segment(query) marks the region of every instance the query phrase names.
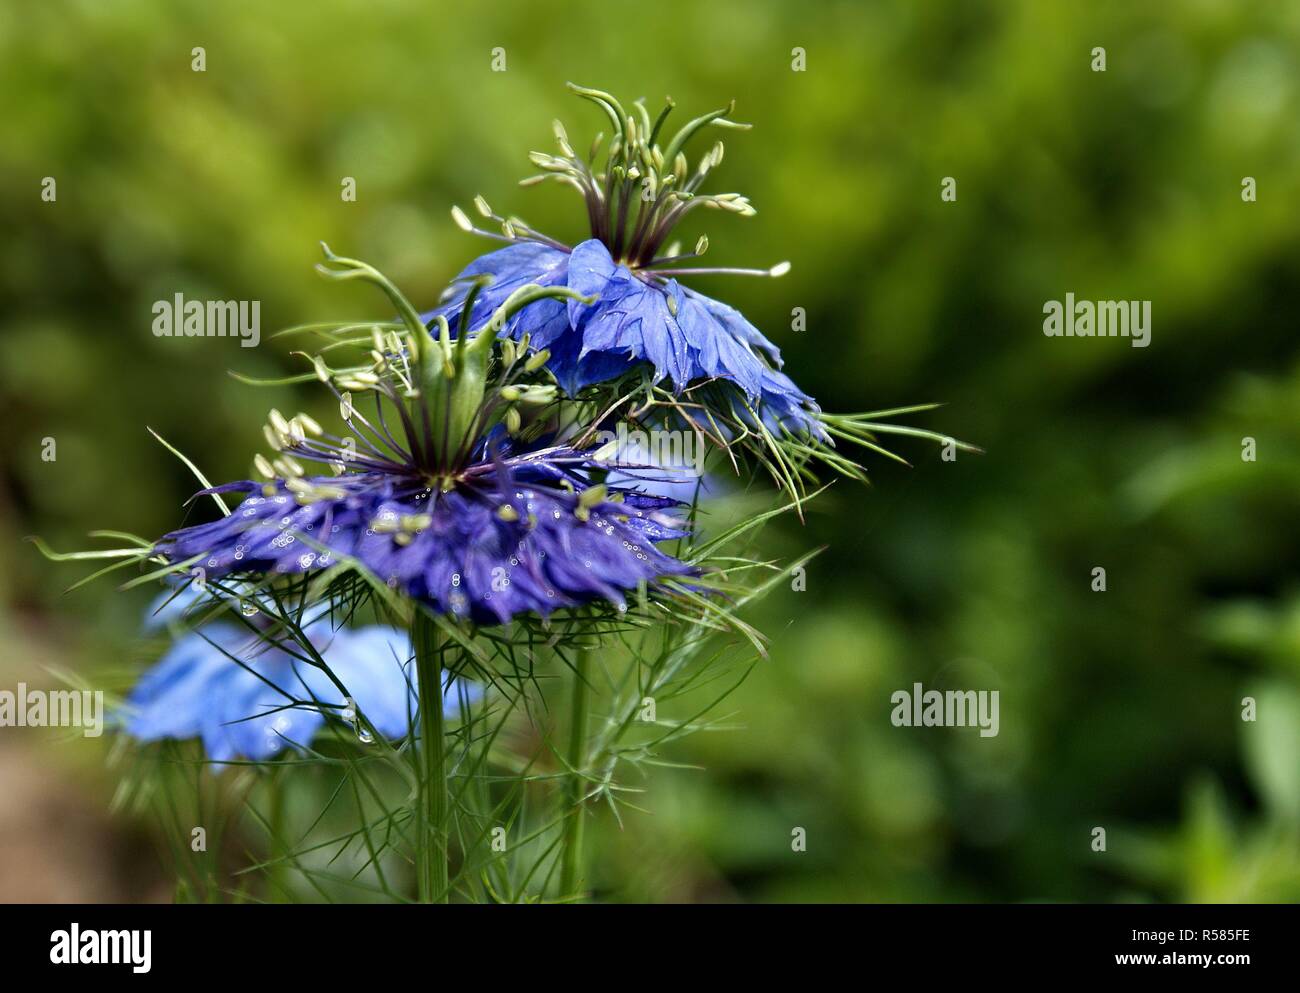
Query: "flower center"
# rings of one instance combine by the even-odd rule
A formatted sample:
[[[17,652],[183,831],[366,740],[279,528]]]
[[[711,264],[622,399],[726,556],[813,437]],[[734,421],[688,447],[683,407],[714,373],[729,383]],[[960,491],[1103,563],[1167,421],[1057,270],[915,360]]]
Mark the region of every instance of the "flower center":
[[[675,104],[669,98],[654,120],[642,101],[635,101],[632,114],[607,92],[568,84],[576,94],[597,104],[606,114],[613,128],[607,143],[603,132],[597,136],[585,158],[574,152],[562,123],[554,121],[553,129],[560,154],[532,152],[529,159],[541,172],[520,182],[527,187],[550,179],[577,189],[584,199],[592,237],[604,243],[613,259],[649,281],[677,275],[724,273],[781,276],[788,268],[788,262],[768,269],[707,268],[664,268],[705,254],[709,239],[701,235],[692,252],[683,253],[676,243],[663,247],[671,233],[689,212],[701,206],[750,217],[756,213],[746,196],[736,193],[706,194],[698,191],[704,180],[723,160],[724,145],[717,140],[692,169],[684,149],[692,137],[707,126],[746,130],[750,125],[730,120],[734,104],[700,115],[661,142],[665,123]],[[521,218],[498,216],[481,196],[474,199],[480,215],[501,225],[502,234],[479,230],[457,206],[452,216],[461,229],[508,241],[534,241],[567,251],[569,247],[531,228]],[[604,163],[596,164],[603,148]]]

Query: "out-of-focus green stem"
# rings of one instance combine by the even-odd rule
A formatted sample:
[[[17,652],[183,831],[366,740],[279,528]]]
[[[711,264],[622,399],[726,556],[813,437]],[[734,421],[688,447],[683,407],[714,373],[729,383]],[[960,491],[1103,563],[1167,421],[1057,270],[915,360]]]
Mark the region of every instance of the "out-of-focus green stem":
[[[268,805],[269,863],[267,867],[268,903],[287,903],[291,901],[288,889],[288,861],[289,855],[285,841],[285,818],[284,783],[280,763],[275,763],[266,781],[268,792]]]

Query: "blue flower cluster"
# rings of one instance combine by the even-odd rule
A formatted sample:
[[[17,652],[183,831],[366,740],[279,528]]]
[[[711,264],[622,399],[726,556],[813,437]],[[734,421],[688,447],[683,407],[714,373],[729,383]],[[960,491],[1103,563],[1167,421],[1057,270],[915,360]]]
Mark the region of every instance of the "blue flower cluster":
[[[385,292],[400,320],[374,328],[371,341],[337,340],[366,354],[359,362],[332,369],[323,353],[312,360],[317,375],[340,401],[345,428],[329,435],[309,416],[272,413],[265,434],[275,455],[254,460],[261,479],[236,481],[204,492],[240,495],[239,505],[220,519],[171,532],[156,542],[150,553],[181,572],[199,568],[210,581],[255,582],[342,566],[361,569],[427,610],[484,626],[600,602],[623,610],[631,591],[662,589],[700,572],[656,545],[690,536],[678,500],[649,492],[640,473],[594,443],[604,424],[575,425],[566,412],[589,386],[610,383],[638,370],[724,423],[715,438],[761,429],[779,437],[830,442],[819,406],[782,372],[780,350],[737,310],[681,285],[676,277],[711,272],[781,276],[786,263],[762,271],[682,268],[707,250],[705,238],[688,254],[661,247],[682,216],[700,206],[747,216],[754,210],[739,194],[703,194],[699,183],[723,159],[720,142],[691,170],[682,149],[703,126],[736,127],[727,108],[696,118],[664,142],[640,104],[635,117],[606,93],[576,88],[605,111],[615,126],[603,172],[574,154],[558,124],[559,156],[533,155],[544,174],[581,190],[593,235],[572,249],[478,203],[480,213],[501,223],[507,246],[469,264],[440,308],[421,316],[385,277],[363,262],[326,253],[325,276],[369,282]],[[289,744],[304,746],[345,699],[325,672],[227,622],[214,622],[180,639],[132,693],[127,729],[139,739],[200,736],[213,760],[269,757]],[[406,635],[384,627],[333,630],[319,621],[306,628],[316,648],[379,734],[404,735],[414,701]],[[372,415],[359,412],[358,396],[375,401]],[[456,209],[462,228],[478,230]]]

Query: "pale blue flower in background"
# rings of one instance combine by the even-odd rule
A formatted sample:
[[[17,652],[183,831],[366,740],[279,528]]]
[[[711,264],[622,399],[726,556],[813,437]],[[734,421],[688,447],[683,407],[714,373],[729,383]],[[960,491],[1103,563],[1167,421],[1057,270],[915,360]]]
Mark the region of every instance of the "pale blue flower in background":
[[[233,622],[215,619],[196,630],[181,632],[161,660],[140,678],[119,716],[125,732],[140,741],[201,738],[208,758],[220,764],[241,758],[256,761],[269,759],[288,747],[305,748],[329,718],[349,721],[362,742],[371,738],[370,728],[389,739],[403,738],[418,707],[414,667],[410,665],[409,635],[398,629],[380,625],[332,629],[324,615],[306,623],[304,630],[337,680],[348,690],[345,695],[323,670],[307,663]],[[191,584],[184,592],[166,591],[155,603],[146,620],[146,629],[174,626],[213,601]],[[448,712],[482,692],[474,683],[449,678],[443,692]],[[249,603],[244,596],[229,599]]]

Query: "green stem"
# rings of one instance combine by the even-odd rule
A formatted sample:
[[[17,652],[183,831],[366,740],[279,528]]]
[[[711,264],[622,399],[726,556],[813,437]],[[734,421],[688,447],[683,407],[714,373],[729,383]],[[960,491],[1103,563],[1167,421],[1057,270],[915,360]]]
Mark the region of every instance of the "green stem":
[[[436,621],[417,609],[411,629],[415,657],[420,726],[419,842],[417,846],[418,897],[422,903],[448,902],[449,884],[447,842],[448,789],[447,784],[442,682],[443,678],[441,652]]]
[[[582,772],[586,759],[586,737],[588,712],[590,655],[588,650],[580,649],[576,655],[570,714],[570,735],[567,759],[571,771],[566,792],[566,804],[569,809],[565,827],[560,882],[560,893],[564,898],[575,895],[582,880],[582,853],[584,826],[583,798],[585,791],[585,781]]]
[[[268,903],[291,903],[287,890],[288,851],[284,841],[285,819],[286,815],[281,770],[281,763],[276,763],[265,781],[268,791],[268,808],[269,860],[271,864],[267,866]]]

